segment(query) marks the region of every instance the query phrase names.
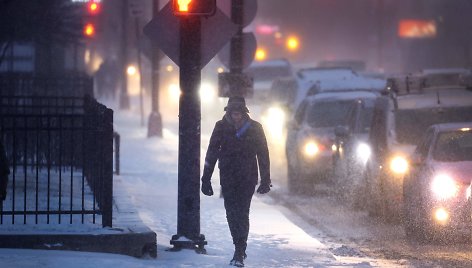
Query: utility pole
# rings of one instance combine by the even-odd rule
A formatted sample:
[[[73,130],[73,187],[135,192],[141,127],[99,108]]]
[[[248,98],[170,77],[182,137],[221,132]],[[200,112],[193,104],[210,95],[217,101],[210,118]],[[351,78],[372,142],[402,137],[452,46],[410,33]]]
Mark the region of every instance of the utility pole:
[[[152,50],[152,57],[151,61],[152,67],[152,78],[151,101],[151,112],[149,116],[148,123],[148,137],[154,137],[152,136],[162,137],[162,119],[161,115],[159,111],[159,103],[160,81],[160,67],[161,51],[157,47],[153,45]],[[159,0],[153,0],[153,17],[156,17],[159,12]]]
[[[231,38],[230,47],[230,73],[238,76],[242,74],[243,68],[242,64],[243,42],[243,4],[244,0],[231,0],[231,21],[237,25],[237,33]],[[242,94],[241,88],[243,87],[241,79],[235,79],[230,85],[230,96],[234,96]]]
[[[121,66],[122,70],[121,88],[119,104],[120,109],[126,110],[130,108],[130,102],[128,94],[128,89],[127,85],[128,81],[127,67],[128,59],[128,0],[122,0],[122,23],[121,28],[122,26],[121,55]]]

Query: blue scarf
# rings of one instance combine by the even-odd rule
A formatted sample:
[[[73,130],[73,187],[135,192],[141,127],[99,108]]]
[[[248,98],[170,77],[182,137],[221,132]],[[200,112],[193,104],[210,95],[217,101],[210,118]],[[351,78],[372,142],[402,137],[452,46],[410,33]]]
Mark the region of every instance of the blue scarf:
[[[236,136],[239,140],[241,138],[244,133],[248,130],[251,124],[252,123],[248,120],[236,133]]]

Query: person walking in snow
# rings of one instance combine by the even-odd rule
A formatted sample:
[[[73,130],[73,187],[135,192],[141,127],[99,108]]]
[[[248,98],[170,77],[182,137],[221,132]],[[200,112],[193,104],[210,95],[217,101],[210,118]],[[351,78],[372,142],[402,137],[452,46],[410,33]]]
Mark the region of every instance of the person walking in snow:
[[[2,141],[0,140],[0,205],[6,198],[6,193],[8,180],[8,176],[10,172],[9,167],[8,161],[6,155]]]
[[[230,97],[227,104],[224,117],[216,123],[212,133],[206,155],[201,188],[202,193],[208,196],[214,195],[211,183],[211,178],[217,159],[219,162],[221,191],[223,195],[227,220],[235,248],[234,255],[229,264],[243,268],[246,251],[249,228],[249,215],[251,200],[258,182],[258,165],[261,179],[257,192],[261,194],[269,193],[271,185],[269,153],[266,138],[261,124],[249,117],[244,97]]]

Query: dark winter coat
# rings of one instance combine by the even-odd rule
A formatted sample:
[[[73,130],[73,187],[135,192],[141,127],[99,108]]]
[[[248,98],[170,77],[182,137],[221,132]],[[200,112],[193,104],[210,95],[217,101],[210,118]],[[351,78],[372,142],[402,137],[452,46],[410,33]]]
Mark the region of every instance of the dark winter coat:
[[[258,181],[258,164],[261,180],[261,184],[265,183],[270,184],[270,166],[269,155],[266,138],[261,124],[247,117],[248,126],[244,132],[238,137],[237,135],[238,131],[232,123],[228,113],[223,119],[217,122],[212,133],[208,149],[205,160],[205,165],[202,180],[210,180],[212,174],[217,160],[219,161],[220,177],[220,183],[223,187],[235,185],[243,183],[249,186],[255,186]]]

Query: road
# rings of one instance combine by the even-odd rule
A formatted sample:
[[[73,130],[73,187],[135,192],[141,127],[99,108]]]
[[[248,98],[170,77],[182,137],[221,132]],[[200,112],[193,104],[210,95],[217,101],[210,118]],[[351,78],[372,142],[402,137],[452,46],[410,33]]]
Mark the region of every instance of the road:
[[[347,204],[330,194],[327,187],[316,192],[316,196],[309,194],[292,195],[282,188],[277,189],[271,193],[275,203],[287,209],[291,213],[295,213],[301,219],[297,224],[308,233],[321,238],[321,242],[329,246],[334,255],[344,257],[360,257],[374,259],[382,259],[393,260],[397,263],[409,267],[472,267],[472,245],[469,240],[469,236],[465,235],[455,237],[446,242],[429,242],[421,243],[407,238],[400,224],[396,223],[387,223],[377,218],[370,217],[365,211],[353,209]]]
[[[274,189],[271,193],[275,203],[285,208],[288,213],[294,213],[300,217],[298,225],[308,233],[316,237],[321,237],[323,243],[329,246],[334,255],[344,257],[360,257],[368,259],[382,259],[393,260],[401,266],[410,267],[472,267],[472,242],[470,233],[454,237],[446,242],[436,242],[420,243],[406,237],[401,224],[397,223],[387,223],[378,218],[370,217],[367,212],[360,209],[356,209],[336,196],[333,192],[332,186],[325,184],[316,185],[313,190],[300,194],[295,195],[288,192],[287,183],[286,161],[283,138],[276,140],[272,139],[269,132],[268,140],[271,157],[271,171]]]

